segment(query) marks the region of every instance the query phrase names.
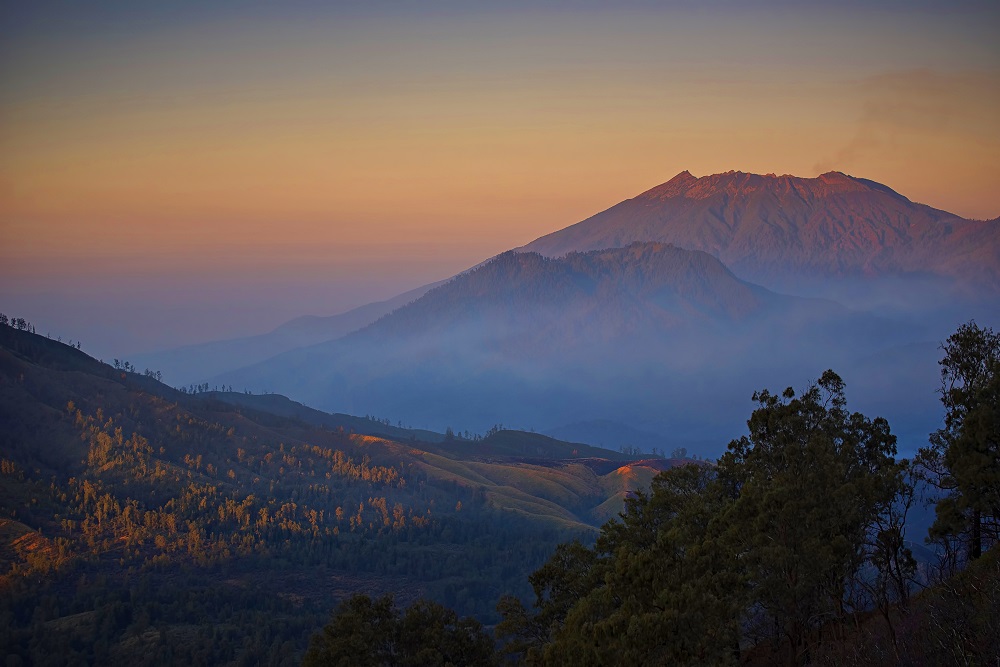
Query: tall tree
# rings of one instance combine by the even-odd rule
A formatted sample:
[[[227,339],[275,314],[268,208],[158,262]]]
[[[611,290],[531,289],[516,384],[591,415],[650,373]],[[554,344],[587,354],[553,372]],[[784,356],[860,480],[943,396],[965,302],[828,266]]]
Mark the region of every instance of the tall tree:
[[[505,598],[498,607],[504,617],[496,633],[508,639],[506,651],[522,655],[528,665],[559,665],[654,664],[706,665],[731,663],[738,648],[739,594],[740,583],[734,576],[727,550],[717,542],[718,530],[711,525],[725,499],[719,495],[714,470],[706,465],[692,464],[668,470],[655,477],[649,494],[639,492],[628,498],[620,520],[607,523],[592,550],[576,543],[561,546],[543,568],[530,577],[537,597],[535,613],[528,613],[517,599]]]
[[[396,626],[398,622],[391,595],[374,600],[365,595],[356,595],[338,605],[330,622],[314,637],[303,661],[304,666],[339,666],[377,667],[390,663],[396,655]]]
[[[843,380],[832,371],[826,371],[817,383],[798,396],[790,387],[780,397],[765,390],[754,395],[759,404],[748,422],[750,434],[732,442],[719,463],[719,479],[736,499],[727,511],[728,540],[749,583],[751,615],[775,632],[775,640],[786,646],[789,665],[808,661],[810,635],[828,621],[846,617],[845,590],[865,563],[865,546],[880,514],[899,492],[903,481],[894,458],[896,440],[885,420],[847,412]]]
[[[941,400],[945,410],[944,427],[931,434],[929,447],[921,450],[919,458],[931,475],[932,479],[945,493],[937,504],[937,518],[931,534],[938,537],[958,536],[965,544],[968,559],[981,557],[984,544],[997,542],[1000,516],[1000,335],[971,321],[959,327],[942,346],[944,356],[941,361]]]

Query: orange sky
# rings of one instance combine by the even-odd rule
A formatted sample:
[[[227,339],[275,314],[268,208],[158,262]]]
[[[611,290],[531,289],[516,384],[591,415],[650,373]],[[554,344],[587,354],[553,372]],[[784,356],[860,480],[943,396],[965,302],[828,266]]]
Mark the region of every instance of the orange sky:
[[[917,9],[802,9],[800,5],[768,2],[752,10],[724,2],[722,11],[637,6],[612,12],[591,4],[587,10],[513,8],[475,11],[431,3],[434,12],[344,9],[204,15],[185,3],[177,16],[105,13],[96,18],[7,15],[0,64],[0,298],[29,310],[73,280],[103,290],[121,278],[168,285],[171,270],[237,282],[246,275],[301,266],[318,291],[324,280],[343,283],[310,311],[324,314],[439,277],[578,221],[688,169],[697,176],[733,169],[812,176],[834,169],[885,183],[910,198],[969,217],[1000,216],[1000,54],[996,7],[974,3],[951,10],[916,3]],[[382,288],[365,291],[363,277],[378,275]]]

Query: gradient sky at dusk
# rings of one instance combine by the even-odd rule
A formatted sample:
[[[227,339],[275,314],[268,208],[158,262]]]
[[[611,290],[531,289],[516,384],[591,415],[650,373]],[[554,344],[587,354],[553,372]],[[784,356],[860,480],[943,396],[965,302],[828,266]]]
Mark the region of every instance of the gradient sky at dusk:
[[[301,313],[328,315],[453,274],[497,253],[568,225],[687,170],[698,176],[733,169],[812,176],[833,169],[882,182],[917,201],[973,218],[1000,216],[1000,3],[833,3],[495,3],[213,3],[29,3],[0,7],[0,310],[37,321],[43,329],[82,340],[85,350],[106,358],[184,343],[263,332]]]

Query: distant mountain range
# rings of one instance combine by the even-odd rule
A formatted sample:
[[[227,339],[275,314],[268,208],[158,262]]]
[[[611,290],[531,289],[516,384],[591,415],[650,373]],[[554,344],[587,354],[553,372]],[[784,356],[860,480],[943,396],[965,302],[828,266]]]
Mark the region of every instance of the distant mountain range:
[[[733,172],[697,178],[684,171],[670,181],[581,222],[499,256],[446,282],[336,317],[291,323],[265,336],[174,351],[148,360],[169,379],[186,375],[185,380],[284,393],[304,403],[332,411],[376,414],[440,430],[447,425],[479,431],[501,421],[614,447],[660,433],[664,450],[683,445],[704,453],[711,441],[719,452],[740,427],[753,389],[804,384],[830,366],[842,374],[860,407],[887,415],[916,447],[937,424],[937,344],[970,317],[994,326],[1000,314],[1000,221],[974,221],[913,202],[881,184],[833,171],[814,179]],[[606,423],[622,424],[620,443],[608,439]]]
[[[261,361],[286,351],[338,338],[367,325],[386,314],[418,298],[441,282],[413,289],[388,300],[367,304],[333,316],[303,316],[292,320],[267,333],[241,338],[215,341],[137,355],[130,361],[138,367],[162,370],[164,381],[178,386],[197,382],[230,370]]]

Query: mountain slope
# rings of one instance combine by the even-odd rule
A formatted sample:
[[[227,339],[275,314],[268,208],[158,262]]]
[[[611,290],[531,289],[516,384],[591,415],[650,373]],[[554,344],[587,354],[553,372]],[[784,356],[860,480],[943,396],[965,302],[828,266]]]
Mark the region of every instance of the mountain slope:
[[[659,241],[712,254],[743,278],[776,289],[799,289],[802,281],[819,282],[891,276],[920,276],[945,280],[967,291],[1000,295],[1000,225],[995,221],[973,221],[914,202],[879,183],[833,171],[813,178],[728,172],[697,178],[685,171],[663,184],[574,225],[542,237],[520,249],[555,257],[571,252],[624,246],[636,241]]]
[[[281,442],[292,448],[310,442],[331,441],[376,465],[395,466],[402,475],[415,463],[430,474],[440,466],[428,465],[428,459],[457,462],[440,465],[452,472],[457,464],[493,476],[500,475],[508,485],[524,494],[534,483],[531,476],[508,472],[526,466],[552,471],[569,465],[595,468],[600,478],[627,463],[636,464],[635,457],[587,445],[561,441],[539,434],[497,429],[484,438],[469,439],[395,427],[368,419],[320,412],[292,402],[280,395],[251,395],[220,392],[186,393],[170,388],[151,377],[115,369],[71,347],[42,336],[0,325],[0,419],[6,427],[0,434],[0,451],[8,462],[46,474],[80,474],[95,458],[81,442],[78,413],[100,415],[95,427],[107,430],[112,424],[135,433],[155,445],[145,456],[166,466],[190,466],[184,454],[203,459],[197,477],[216,480],[217,484],[238,486],[239,477],[219,474],[224,466],[240,471],[244,456],[265,455],[272,444]],[[183,429],[170,426],[173,421],[218,434],[218,438],[190,437]],[[452,478],[467,489],[478,485],[485,479],[477,473],[468,478],[459,475]],[[586,514],[572,520],[581,526],[592,525]],[[121,436],[115,435],[110,448],[126,447]],[[231,448],[235,442],[247,449],[240,455]],[[608,499],[598,494],[595,505]]]
[[[627,248],[574,254],[556,261],[533,253],[505,253],[392,314],[353,334],[354,338],[400,334],[417,329],[445,331],[479,321],[513,327],[529,326],[538,339],[549,334],[539,331],[540,322],[562,330],[587,324],[587,336],[608,339],[648,324],[660,328],[689,326],[692,320],[703,321],[745,319],[778,299],[776,295],[737,279],[728,269],[710,255],[661,244],[634,244]],[[545,312],[558,312],[558,318]]]

